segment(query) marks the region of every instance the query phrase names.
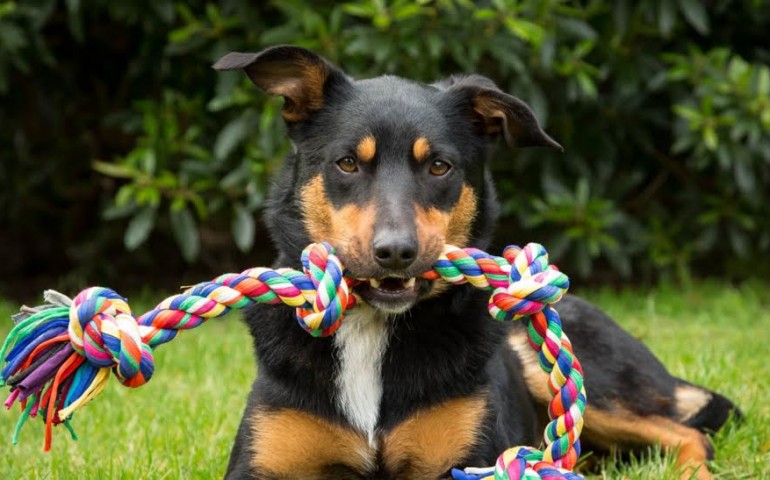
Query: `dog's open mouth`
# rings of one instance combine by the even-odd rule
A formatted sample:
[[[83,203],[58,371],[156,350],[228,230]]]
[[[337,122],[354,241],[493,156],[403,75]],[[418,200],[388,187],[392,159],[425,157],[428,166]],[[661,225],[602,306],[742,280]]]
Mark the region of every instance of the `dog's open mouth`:
[[[417,302],[421,289],[426,287],[427,281],[423,279],[412,278],[384,277],[386,278],[364,280],[354,288],[357,293],[358,293],[362,300],[376,308],[391,313],[400,313],[406,310]]]

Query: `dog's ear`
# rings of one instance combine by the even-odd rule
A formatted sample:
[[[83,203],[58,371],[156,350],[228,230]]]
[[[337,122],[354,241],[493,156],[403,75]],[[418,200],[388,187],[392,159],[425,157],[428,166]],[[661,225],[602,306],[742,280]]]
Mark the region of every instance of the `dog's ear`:
[[[470,121],[478,127],[483,135],[494,137],[502,135],[510,147],[546,146],[562,151],[563,147],[543,131],[529,106],[519,99],[503,92],[488,78],[478,75],[452,76],[433,85],[450,95],[459,96],[459,101],[470,105],[472,117]]]
[[[213,65],[214,70],[226,70],[243,69],[255,85],[270,94],[283,96],[285,100],[282,115],[287,122],[294,123],[307,120],[312,113],[322,108],[327,87],[331,85],[340,85],[350,82],[339,69],[311,51],[295,46],[283,45],[269,48],[257,53],[230,52]]]

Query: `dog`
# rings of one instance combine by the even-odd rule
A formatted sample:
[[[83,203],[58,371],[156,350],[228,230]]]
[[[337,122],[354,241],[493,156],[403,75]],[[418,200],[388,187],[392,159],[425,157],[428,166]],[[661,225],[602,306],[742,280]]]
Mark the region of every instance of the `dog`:
[[[453,467],[493,465],[497,456],[509,446],[541,444],[551,393],[521,324],[497,322],[488,317],[486,303],[490,292],[423,279],[446,244],[487,249],[500,211],[486,159],[497,138],[516,148],[539,146],[562,149],[542,128],[528,106],[481,75],[456,76],[428,85],[390,75],[356,81],[316,53],[294,46],[276,46],[257,53],[229,53],[214,65],[215,70],[242,69],[259,89],[285,98],[282,112],[293,148],[270,190],[265,220],[278,253],[274,266],[300,268],[300,253],[311,241],[331,243],[351,276],[365,280],[353,289],[359,300],[332,337],[314,338],[297,326],[292,308],[256,305],[244,315],[255,345],[258,370],[230,456],[226,479],[281,479],[448,478]],[[715,431],[740,410],[724,396],[670,375],[648,349],[590,303],[567,294],[556,306],[585,373],[588,402],[582,439],[585,448],[633,450],[656,444],[674,453],[684,478],[711,479],[706,463],[714,454],[705,432]]]

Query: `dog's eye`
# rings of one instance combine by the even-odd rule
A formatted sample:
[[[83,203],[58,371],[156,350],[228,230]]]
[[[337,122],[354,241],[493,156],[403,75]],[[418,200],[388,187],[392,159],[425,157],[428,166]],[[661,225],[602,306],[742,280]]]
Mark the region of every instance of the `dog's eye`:
[[[346,156],[348,157],[344,157],[336,162],[337,166],[345,173],[355,173],[358,169],[358,165],[356,159],[350,156]]]
[[[429,174],[436,176],[443,176],[451,169],[451,165],[448,163],[440,160],[436,160],[431,163],[429,170]]]

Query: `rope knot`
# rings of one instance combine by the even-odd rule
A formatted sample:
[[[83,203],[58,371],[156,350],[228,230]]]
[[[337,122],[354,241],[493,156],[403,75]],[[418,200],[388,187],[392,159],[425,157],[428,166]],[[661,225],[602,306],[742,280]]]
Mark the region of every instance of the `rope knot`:
[[[543,460],[543,452],[529,447],[521,446],[508,449],[499,456],[496,463],[493,478],[503,480],[534,479],[555,479],[578,480],[584,478],[579,475],[562,468],[560,468],[548,462]]]
[[[315,336],[327,336],[335,332],[340,326],[346,309],[352,307],[356,302],[344,277],[344,269],[332,246],[325,242],[312,244],[305,249],[301,257],[304,273],[311,279],[315,291],[310,292],[311,298],[307,299],[312,308],[297,308],[296,315],[299,324],[308,332]]]
[[[491,296],[488,305],[490,315],[499,321],[507,321],[514,320],[540,312],[548,305],[559,301],[569,287],[569,278],[548,262],[548,254],[542,245],[531,243],[521,249],[515,246],[506,247],[503,256],[511,265],[509,277],[511,282],[505,287],[496,287]]]
[[[152,376],[154,369],[152,350],[142,339],[137,321],[133,316],[125,299],[111,289],[99,287],[93,287],[84,290],[76,296],[70,308],[68,329],[71,344],[74,350],[84,356],[94,366],[100,368],[112,368],[119,381],[128,387],[137,387],[146,383]]]

